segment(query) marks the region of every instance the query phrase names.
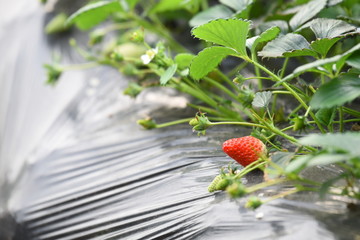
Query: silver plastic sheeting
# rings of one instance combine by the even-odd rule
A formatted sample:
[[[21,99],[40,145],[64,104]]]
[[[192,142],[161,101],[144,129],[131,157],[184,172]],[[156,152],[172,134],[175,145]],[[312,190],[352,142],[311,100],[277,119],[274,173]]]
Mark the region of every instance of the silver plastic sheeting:
[[[45,75],[42,64],[50,61],[52,52],[46,37],[43,33],[44,12],[39,3],[25,0],[14,3],[2,1],[0,9],[0,49],[1,55],[0,76],[0,184],[2,191],[0,198],[0,209],[7,205],[8,199],[7,192],[14,190],[12,186],[21,175],[22,168],[33,161],[32,156],[43,136],[66,106],[82,87],[84,77],[79,73],[71,73],[72,78],[64,79],[55,90],[44,85]]]
[[[100,68],[83,72],[73,72],[65,74],[56,88],[44,86],[45,74],[41,64],[49,62],[53,49],[61,51],[65,62],[77,62],[76,55],[67,45],[67,38],[54,39],[48,38],[42,32],[45,16],[44,10],[36,2],[22,0],[23,11],[1,15],[0,50],[3,59],[0,68],[0,137],[0,161],[1,211],[9,213],[18,223],[5,218],[10,216],[4,214],[0,226],[0,236],[6,236],[10,239],[164,239],[229,240],[308,239],[321,240],[344,239],[360,239],[359,211],[350,211],[345,207],[348,200],[331,196],[321,201],[315,193],[303,193],[269,203],[254,211],[243,208],[246,198],[232,200],[224,193],[207,193],[207,186],[220,169],[231,161],[221,150],[221,144],[225,139],[248,134],[248,130],[233,128],[216,128],[209,130],[207,136],[197,137],[186,124],[172,128],[146,131],[139,128],[134,121],[152,113],[165,122],[167,116],[174,118],[183,114],[187,98],[167,89],[151,89],[141,94],[136,101],[120,94],[129,80],[122,77],[115,71],[107,68]],[[333,168],[315,168],[309,175],[323,176],[339,172]],[[256,171],[243,180],[249,185],[262,181],[262,174]],[[271,188],[258,192],[258,196],[268,196],[291,186],[284,186],[280,188]]]

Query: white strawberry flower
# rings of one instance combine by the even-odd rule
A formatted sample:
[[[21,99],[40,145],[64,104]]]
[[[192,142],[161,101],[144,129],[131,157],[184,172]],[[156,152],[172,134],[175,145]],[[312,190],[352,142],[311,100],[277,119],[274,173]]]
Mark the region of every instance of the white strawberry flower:
[[[152,49],[147,50],[145,54],[141,56],[141,61],[142,59],[143,64],[149,64],[156,55],[158,53],[158,49],[157,47]]]

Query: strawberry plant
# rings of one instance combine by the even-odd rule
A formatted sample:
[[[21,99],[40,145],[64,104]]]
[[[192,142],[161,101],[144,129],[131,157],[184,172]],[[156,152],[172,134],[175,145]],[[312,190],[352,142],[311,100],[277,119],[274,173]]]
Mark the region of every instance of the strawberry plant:
[[[48,83],[55,84],[63,72],[68,69],[107,65],[115,68],[126,75],[135,76],[124,93],[134,98],[146,88],[160,86],[172,88],[191,96],[193,100],[187,104],[194,109],[195,117],[158,124],[153,118],[142,119],[137,122],[147,129],[158,128],[189,122],[193,131],[204,135],[209,128],[221,125],[231,125],[252,128],[251,136],[225,141],[223,150],[245,168],[231,166],[222,170],[209,187],[209,191],[226,190],[231,197],[240,197],[266,187],[290,181],[294,187],[264,200],[250,197],[247,207],[257,208],[264,202],[301,191],[316,191],[323,195],[327,193],[347,196],[360,201],[360,190],[358,186],[360,175],[360,152],[356,149],[360,139],[357,124],[360,120],[360,113],[357,102],[360,95],[360,40],[359,36],[360,4],[355,0],[304,0],[282,1],[247,0],[240,1],[228,0],[212,1],[202,0],[150,1],[128,0],[113,0],[92,2],[72,14],[60,27],[51,25],[51,29],[68,29],[72,24],[83,30],[90,30],[88,48],[80,47],[73,39],[70,44],[89,62],[78,66],[64,66],[58,63],[45,65],[48,71]],[[306,167],[333,164],[342,169],[341,175],[320,183],[303,177],[301,173]],[[241,178],[255,169],[263,170],[267,180],[255,186],[245,187]],[[304,137],[296,137],[295,132],[300,132]],[[268,156],[265,145],[270,149]],[[342,180],[343,184],[336,184]]]

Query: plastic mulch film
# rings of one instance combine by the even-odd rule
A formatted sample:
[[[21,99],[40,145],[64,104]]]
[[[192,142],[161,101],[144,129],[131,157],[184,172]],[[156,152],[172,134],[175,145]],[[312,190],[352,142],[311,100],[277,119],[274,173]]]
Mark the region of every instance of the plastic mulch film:
[[[331,196],[321,201],[316,194],[304,193],[271,202],[254,211],[243,208],[246,198],[232,200],[224,193],[207,193],[207,186],[218,173],[220,167],[225,166],[231,161],[221,150],[221,143],[228,138],[249,134],[248,130],[233,128],[213,128],[203,137],[197,137],[186,124],[167,129],[144,131],[134,122],[152,112],[160,116],[181,114],[188,99],[169,90],[155,89],[144,91],[136,101],[120,94],[129,80],[121,77],[116,71],[105,68],[65,74],[55,88],[44,85],[45,77],[42,64],[51,60],[53,49],[60,51],[64,62],[76,61],[76,56],[67,44],[67,38],[54,40],[48,39],[42,32],[45,14],[42,8],[34,2],[22,0],[20,4],[24,10],[5,17],[0,23],[7,34],[0,32],[0,50],[4,61],[0,66],[0,128],[1,132],[0,159],[1,212],[3,216],[0,220],[0,239],[173,239],[226,240],[245,239],[251,240],[270,239],[360,239],[359,214],[346,209],[346,200]],[[325,178],[327,174],[337,174],[339,170],[329,167],[312,169],[308,174]],[[256,172],[243,179],[248,186],[262,180],[262,173]],[[258,192],[258,196],[269,196],[292,186],[283,186]]]

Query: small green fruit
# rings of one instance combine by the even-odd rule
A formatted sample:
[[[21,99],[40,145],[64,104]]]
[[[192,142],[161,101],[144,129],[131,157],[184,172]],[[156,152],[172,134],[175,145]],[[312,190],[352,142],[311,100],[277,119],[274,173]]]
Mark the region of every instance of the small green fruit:
[[[189,121],[189,125],[193,126],[193,127],[199,124],[199,122],[197,118],[194,118]]]
[[[128,84],[128,86],[123,92],[124,95],[127,95],[133,98],[136,98],[137,95],[140,94],[143,89],[144,88],[136,83],[132,82]]]
[[[230,182],[228,179],[224,178],[222,179],[217,183],[215,188],[217,189],[215,190],[224,190],[229,186]]]
[[[217,190],[216,187],[219,181],[220,182],[222,179],[222,175],[217,175],[213,180],[208,187],[208,190],[210,193],[215,191]]]
[[[257,197],[256,196],[253,196],[249,197],[249,198],[245,205],[246,208],[250,208],[255,210],[256,209],[262,205],[262,201]]]
[[[232,197],[235,198],[244,196],[247,193],[246,188],[244,185],[238,182],[234,182],[236,183],[233,183],[226,188],[227,193]]]

